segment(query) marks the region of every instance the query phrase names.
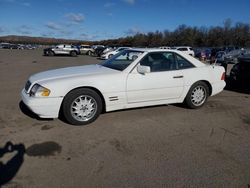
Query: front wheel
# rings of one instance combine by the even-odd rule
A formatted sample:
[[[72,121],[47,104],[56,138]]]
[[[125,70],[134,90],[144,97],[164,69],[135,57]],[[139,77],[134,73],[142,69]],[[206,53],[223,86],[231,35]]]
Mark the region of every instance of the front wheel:
[[[84,88],[82,89],[77,89],[67,94],[64,100],[62,107],[64,117],[70,124],[77,125],[85,125],[90,123],[96,120],[100,114],[102,110],[102,101],[100,96],[94,91],[90,89]]]
[[[55,55],[53,51],[48,51],[48,56],[54,56]]]
[[[70,55],[73,57],[76,57],[77,55],[78,54],[74,51],[71,51]]]
[[[197,82],[191,87],[185,99],[185,103],[186,103],[188,107],[194,109],[202,107],[206,101],[208,97],[209,88],[208,87],[204,82]]]

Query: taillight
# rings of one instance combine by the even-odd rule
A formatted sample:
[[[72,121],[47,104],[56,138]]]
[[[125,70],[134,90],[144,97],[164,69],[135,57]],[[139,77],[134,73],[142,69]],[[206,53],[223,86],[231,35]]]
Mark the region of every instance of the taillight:
[[[221,78],[221,80],[225,80],[225,72],[223,72]]]

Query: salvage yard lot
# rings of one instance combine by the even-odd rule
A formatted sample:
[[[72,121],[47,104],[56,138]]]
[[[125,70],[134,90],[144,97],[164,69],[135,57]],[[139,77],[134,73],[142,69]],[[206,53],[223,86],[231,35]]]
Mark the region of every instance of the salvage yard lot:
[[[20,111],[20,92],[28,78],[32,74],[49,69],[89,64],[101,62],[94,57],[85,56],[71,57],[64,56],[46,57],[42,55],[42,50],[0,50],[0,149],[10,140],[13,144],[23,144],[26,149],[26,154],[18,172],[9,183],[5,184],[4,187],[132,187],[245,187],[250,186],[250,95],[226,90],[214,97],[210,97],[203,108],[196,110],[187,109],[181,105],[168,105],[119,111],[102,114],[95,123],[85,126],[74,126],[67,124],[60,120],[38,120],[28,113]],[[8,153],[0,159],[5,165],[16,153]]]

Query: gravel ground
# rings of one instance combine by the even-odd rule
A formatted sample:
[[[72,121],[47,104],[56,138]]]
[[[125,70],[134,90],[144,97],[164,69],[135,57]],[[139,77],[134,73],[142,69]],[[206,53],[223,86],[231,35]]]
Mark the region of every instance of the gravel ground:
[[[90,64],[98,62],[96,58],[87,56],[69,57],[44,57],[41,50],[0,50],[0,162],[0,186],[9,188],[16,187],[30,188],[58,187],[62,188],[77,187],[125,187],[214,187],[241,187],[246,188],[250,186],[250,95],[238,92],[226,90],[216,96],[209,98],[205,106],[198,110],[187,109],[181,105],[167,105],[145,108],[126,110],[103,114],[92,124],[85,126],[74,126],[67,124],[60,120],[40,120],[20,110],[20,92],[29,76],[37,72],[54,68]],[[8,152],[3,148],[8,141],[14,143],[13,151]]]

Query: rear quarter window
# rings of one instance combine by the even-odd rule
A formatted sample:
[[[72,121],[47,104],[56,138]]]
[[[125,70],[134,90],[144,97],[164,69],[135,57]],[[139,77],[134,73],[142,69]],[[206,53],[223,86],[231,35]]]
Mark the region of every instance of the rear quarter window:
[[[180,69],[186,69],[195,67],[193,64],[181,56],[177,54],[176,53],[176,58],[177,68]]]

